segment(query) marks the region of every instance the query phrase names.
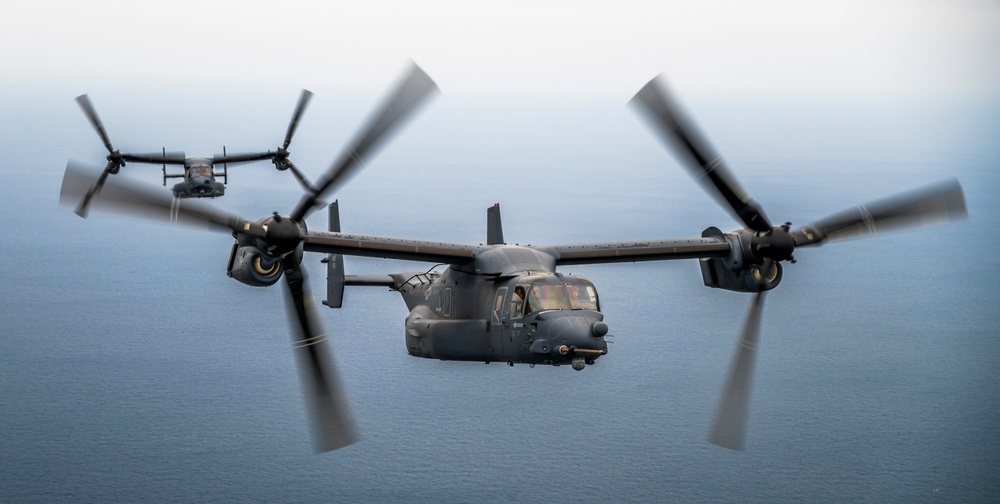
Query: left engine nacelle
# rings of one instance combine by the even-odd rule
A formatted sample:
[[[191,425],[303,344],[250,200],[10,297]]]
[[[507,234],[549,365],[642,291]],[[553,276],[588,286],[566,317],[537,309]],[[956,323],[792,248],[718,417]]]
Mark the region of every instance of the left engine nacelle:
[[[227,274],[239,282],[252,286],[260,286],[264,287],[272,285],[278,281],[283,270],[281,257],[275,257],[265,254],[254,245],[242,245],[238,242],[234,245],[229,262]]]

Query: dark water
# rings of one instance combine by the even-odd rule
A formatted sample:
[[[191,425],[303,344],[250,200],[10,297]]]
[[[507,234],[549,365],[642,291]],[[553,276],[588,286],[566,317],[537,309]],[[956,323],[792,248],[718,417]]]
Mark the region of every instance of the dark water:
[[[998,304],[1000,300],[997,110],[923,117],[925,127],[908,122],[850,126],[844,111],[795,112],[750,129],[747,117],[728,123],[709,111],[713,135],[750,191],[775,220],[792,219],[801,224],[863,201],[951,176],[960,177],[969,200],[970,222],[801,251],[766,304],[747,451],[728,452],[702,440],[749,297],[704,288],[695,261],[567,268],[597,284],[614,341],[609,354],[587,370],[445,362],[408,357],[403,346],[404,304],[386,289],[349,289],[344,310],[322,312],[363,429],[364,441],[334,453],[312,454],[279,289],[251,289],[224,277],[231,237],[98,215],[84,221],[56,204],[65,158],[100,153],[71,106],[31,124],[5,124],[0,290],[0,502],[317,502],[996,502],[1000,497]],[[339,195],[345,230],[475,243],[485,239],[485,207],[501,201],[508,241],[543,244],[698,235],[708,225],[736,227],[637,125],[624,134],[608,127],[609,142],[594,142],[598,126],[570,135],[510,132],[510,140],[440,127],[448,115],[431,116],[405,136]],[[262,166],[232,185],[218,205],[250,217],[290,208],[299,197],[291,178]],[[349,258],[348,273],[376,274],[422,267],[393,261]],[[307,260],[315,293],[323,293],[319,256]],[[63,135],[71,140],[55,149],[43,139]],[[324,228],[323,215],[315,215],[309,225]],[[622,123],[638,123],[624,111]]]

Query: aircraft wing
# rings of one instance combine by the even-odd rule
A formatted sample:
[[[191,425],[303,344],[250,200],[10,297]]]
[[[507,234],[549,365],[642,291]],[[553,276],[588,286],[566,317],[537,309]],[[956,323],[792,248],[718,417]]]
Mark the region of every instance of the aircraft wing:
[[[488,249],[488,247],[421,240],[406,239],[317,231],[309,231],[305,238],[304,247],[305,251],[347,255],[452,264],[463,264],[473,261],[479,253]]]
[[[240,163],[264,160],[270,160],[275,156],[275,152],[260,152],[256,153],[231,154],[221,155],[216,155],[212,157],[213,164],[232,163]]]
[[[704,238],[617,242],[551,246],[537,248],[555,257],[558,265],[570,265],[685,259],[711,257],[723,257],[730,254],[730,245],[723,237],[708,237]]]
[[[186,160],[184,152],[155,152],[153,153],[143,153],[139,154],[133,153],[122,153],[122,159],[127,162],[157,164],[184,165]]]

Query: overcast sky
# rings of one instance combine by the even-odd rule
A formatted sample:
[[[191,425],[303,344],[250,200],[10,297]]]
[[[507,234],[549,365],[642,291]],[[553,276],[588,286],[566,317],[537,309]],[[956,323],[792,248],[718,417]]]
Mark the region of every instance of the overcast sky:
[[[0,65],[8,88],[41,89],[71,85],[73,89],[110,89],[157,86],[253,89],[382,87],[412,58],[437,80],[443,91],[457,96],[497,96],[607,93],[624,101],[651,77],[666,70],[674,84],[691,92],[742,94],[832,93],[844,96],[947,96],[994,97],[1000,87],[1000,2],[976,0],[933,1],[893,0],[818,2],[782,1],[522,1],[488,2],[452,1],[281,2],[265,1],[222,2],[207,0],[160,2],[98,0],[88,1],[7,2],[0,10]]]

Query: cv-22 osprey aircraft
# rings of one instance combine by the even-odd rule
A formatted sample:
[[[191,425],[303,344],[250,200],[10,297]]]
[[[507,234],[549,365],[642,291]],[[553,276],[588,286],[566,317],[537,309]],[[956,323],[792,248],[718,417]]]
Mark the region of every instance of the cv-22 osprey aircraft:
[[[712,226],[693,238],[627,242],[537,246],[509,245],[504,240],[498,205],[488,209],[487,241],[478,245],[341,233],[337,203],[330,205],[329,231],[308,230],[306,216],[322,206],[321,199],[334,193],[411,113],[437,89],[435,83],[415,65],[379,110],[290,214],[249,220],[194,201],[175,206],[167,196],[125,181],[110,182],[94,201],[95,207],[128,213],[231,233],[236,237],[227,266],[228,276],[250,286],[270,286],[285,278],[288,317],[294,326],[292,337],[299,358],[317,451],[333,450],[359,440],[358,428],[307,285],[302,259],[309,252],[327,254],[327,306],[341,307],[345,286],[385,286],[401,294],[409,309],[404,328],[405,349],[412,355],[425,358],[537,365],[568,365],[579,371],[608,353],[608,325],[603,316],[596,286],[585,278],[562,274],[557,268],[571,265],[685,259],[699,260],[705,286],[753,294],[709,435],[710,442],[732,449],[742,449],[764,296],[781,283],[783,263],[794,263],[793,252],[815,247],[831,240],[868,235],[899,228],[964,218],[967,212],[961,186],[953,180],[853,208],[795,229],[788,223],[774,225],[656,79],[645,85],[631,101],[649,120],[654,130],[673,147],[685,166],[744,227],[727,233]],[[443,271],[420,271],[378,276],[346,276],[342,257],[349,255],[417,261],[448,265]],[[94,174],[70,161],[64,179],[60,200],[72,206],[93,184]]]
[[[106,130],[88,95],[79,95],[76,100],[108,151],[105,168],[78,204],[74,212],[85,218],[91,200],[103,187],[108,175],[117,174],[127,162],[162,165],[163,183],[164,187],[170,177],[184,179],[171,187],[174,198],[214,198],[223,196],[228,182],[228,165],[269,159],[279,171],[290,170],[299,182],[307,191],[311,190],[310,184],[289,158],[288,147],[312,95],[309,90],[302,90],[288,127],[283,143],[273,151],[252,153],[228,154],[224,145],[223,154],[210,157],[186,157],[183,152],[167,152],[164,147],[160,153],[124,153],[113,147]],[[183,167],[183,173],[167,173],[167,165]],[[223,182],[217,181],[216,177],[223,177]],[[216,171],[218,167],[222,168],[221,172]]]

